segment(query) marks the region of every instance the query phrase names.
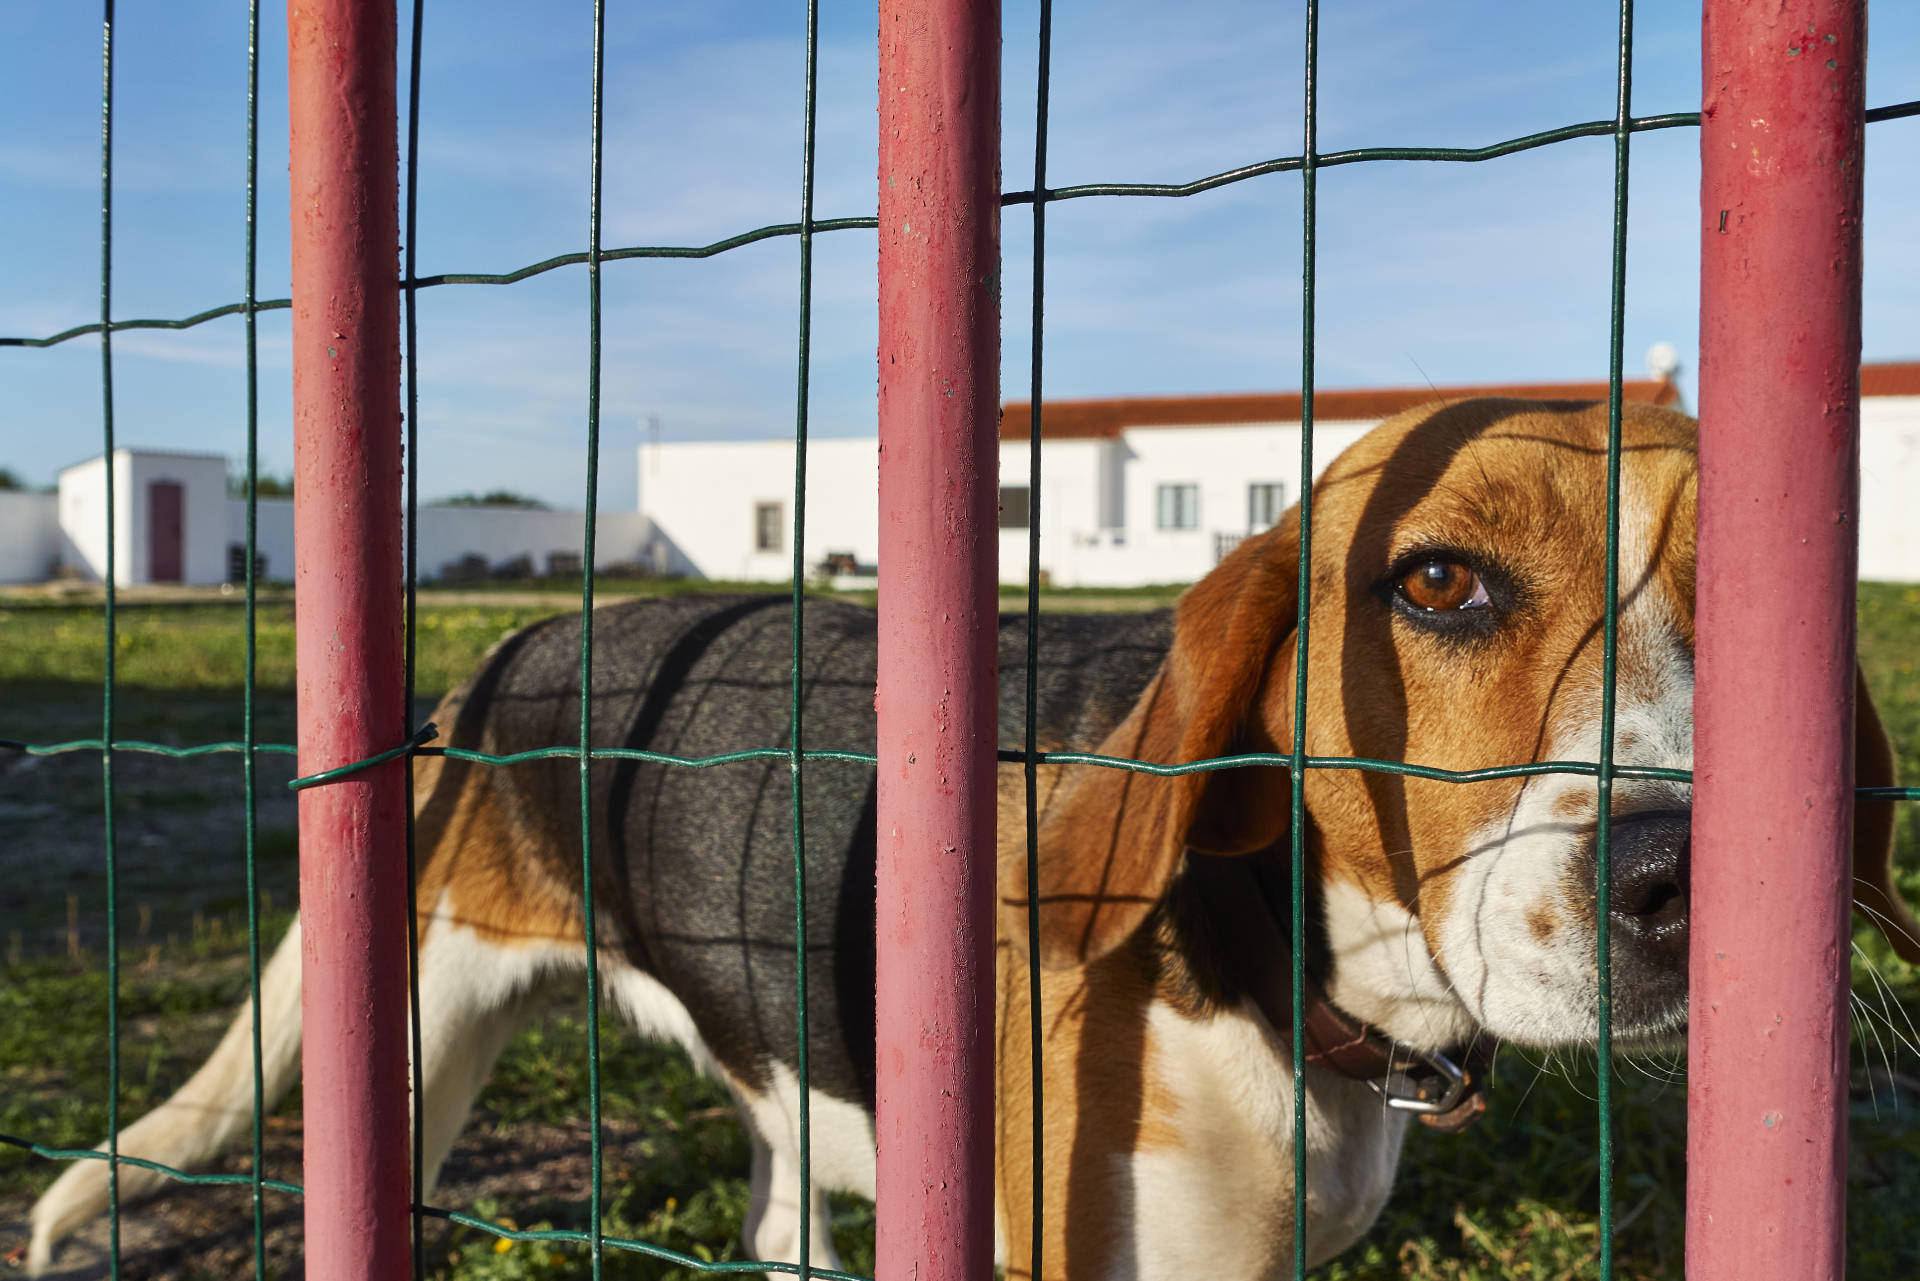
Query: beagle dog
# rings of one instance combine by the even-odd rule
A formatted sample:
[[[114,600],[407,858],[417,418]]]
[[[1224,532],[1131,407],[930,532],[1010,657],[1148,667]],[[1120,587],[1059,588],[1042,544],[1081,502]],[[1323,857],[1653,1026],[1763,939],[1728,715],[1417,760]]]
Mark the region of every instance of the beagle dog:
[[[1291,777],[1271,764],[1173,776],[1051,762],[1039,766],[1039,903],[1027,901],[1023,766],[1001,768],[997,1180],[999,1244],[1009,1278],[1030,1278],[1033,1104],[1044,1101],[1043,1255],[1048,1280],[1288,1276],[1296,1231],[1317,1263],[1358,1241],[1388,1199],[1408,1117],[1464,1123],[1492,1043],[1589,1047],[1597,1041],[1595,781],[1570,773],[1451,782],[1331,765],[1305,777],[1306,937],[1291,937]],[[1041,747],[1167,763],[1292,750],[1297,665],[1307,661],[1305,752],[1464,770],[1596,758],[1600,748],[1607,407],[1584,403],[1473,400],[1428,406],[1390,419],[1340,456],[1313,488],[1307,634],[1295,632],[1304,538],[1298,513],[1243,543],[1168,613],[1041,619],[1035,720]],[[752,1140],[752,1189],[744,1245],[756,1259],[833,1262],[826,1191],[874,1194],[874,769],[854,763],[810,763],[804,791],[812,1123],[811,1240],[800,1240],[791,820],[784,759],[693,769],[620,758],[590,769],[600,976],[606,993],[642,1033],[678,1043],[734,1093]],[[499,767],[416,758],[423,1130],[429,1188],[495,1058],[557,983],[583,971],[578,769],[571,759]],[[593,727],[599,744],[693,757],[788,741],[790,605],[785,598],[679,597],[596,610]],[[1690,768],[1696,478],[1694,423],[1671,411],[1630,403],[1623,407],[1616,762]],[[1614,784],[1611,900],[1615,1043],[1624,1049],[1676,1044],[1686,1020],[1688,785],[1623,778]],[[502,754],[578,740],[579,616],[539,623],[505,640],[435,714],[451,745]],[[802,684],[808,745],[872,751],[876,628],[871,612],[824,599],[805,606]],[[215,1054],[177,1094],[121,1134],[120,1152],[190,1169],[241,1136],[251,1115],[250,1011],[243,1010]],[[297,922],[262,977],[264,1087],[270,1107],[298,1073],[300,952]],[[1920,932],[1890,882],[1891,805],[1862,805],[1856,823],[1859,891],[1906,959],[1920,960]],[[106,1204],[105,1162],[73,1163],[33,1209],[29,1269]],[[1290,964],[1297,948],[1306,967],[1306,1220],[1294,1222]],[[1024,618],[1001,623],[1001,741],[1020,743],[1026,718]],[[1858,705],[1860,781],[1891,782],[1892,754],[1862,685]],[[1038,965],[1043,1045],[1029,1044],[1029,965]],[[122,1196],[156,1191],[162,1176],[123,1166]]]

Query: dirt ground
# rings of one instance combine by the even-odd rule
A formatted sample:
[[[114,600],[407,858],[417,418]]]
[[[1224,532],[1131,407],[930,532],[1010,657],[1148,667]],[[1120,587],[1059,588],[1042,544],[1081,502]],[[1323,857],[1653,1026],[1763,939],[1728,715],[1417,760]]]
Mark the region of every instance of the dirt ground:
[[[114,756],[115,834],[123,985],[166,980],[226,991],[246,967],[245,798],[238,754],[182,759],[125,751]],[[98,973],[107,947],[101,757],[95,749],[39,756],[0,746],[0,945],[16,972]],[[474,1212],[478,1203],[495,1202],[498,1214],[536,1212],[564,1223],[582,1220],[592,1184],[589,1133],[585,1119],[503,1118],[484,1103],[444,1165],[433,1205]],[[253,1275],[251,1190],[244,1186],[187,1186],[126,1208],[121,1225],[122,1276],[130,1281],[183,1281]],[[257,769],[258,882],[264,912],[283,920],[298,891],[294,758],[262,754]],[[130,1084],[158,1071],[172,1085],[217,1039],[234,1012],[225,1001],[182,1018],[122,1017],[122,1072]],[[301,1199],[269,1190],[264,1197],[268,1276],[303,1276]],[[0,1184],[0,1277],[19,1274],[34,1199],[17,1175]],[[67,1241],[50,1276],[71,1280],[109,1277],[109,1228],[102,1218]],[[301,1126],[295,1104],[267,1120],[264,1169],[268,1177],[300,1182]],[[9,716],[8,728],[42,744],[99,733],[89,709],[62,707],[57,714]],[[610,1116],[603,1123],[608,1196],[630,1178],[642,1128],[633,1119]],[[448,1257],[456,1249],[487,1251],[488,1243],[445,1221],[429,1218],[424,1229],[430,1274],[459,1273]],[[177,731],[147,715],[129,737],[196,743],[210,739],[188,706]],[[245,1144],[210,1167],[213,1172],[244,1174],[249,1160]],[[578,1019],[577,998],[558,997],[554,1014]],[[29,1090],[60,1065],[48,1064],[17,1082]],[[690,1116],[654,1122],[670,1131]],[[261,734],[284,739],[283,723]],[[16,702],[7,712],[40,712]]]
[[[250,1187],[235,1185],[185,1187],[123,1211],[121,1226],[122,1276],[126,1281],[196,1281],[252,1275],[254,1254]],[[470,1127],[451,1153],[431,1202],[445,1208],[470,1209],[477,1201],[496,1200],[507,1205],[586,1202],[591,1191],[591,1163],[587,1127],[526,1123],[507,1128]],[[268,1274],[289,1281],[304,1277],[301,1199],[269,1190],[264,1195]],[[97,1281],[108,1276],[109,1225],[103,1217],[68,1239],[46,1277],[51,1281]],[[276,1117],[269,1120],[265,1139],[267,1176],[298,1182],[302,1128],[297,1120]],[[0,1202],[0,1248],[11,1250],[26,1240],[29,1199],[5,1196]],[[608,1186],[616,1186],[619,1147],[637,1133],[631,1125],[608,1123],[605,1133]],[[430,1257],[437,1262],[447,1251],[453,1225],[428,1218],[423,1235]],[[243,1150],[215,1163],[208,1172],[245,1173],[249,1157]]]
[[[123,946],[162,945],[209,928],[245,928],[245,790],[237,753],[182,759],[122,751],[114,761],[115,829],[120,936]],[[10,962],[21,957],[104,951],[107,935],[101,756],[91,750],[39,757],[0,748],[0,820],[7,880],[15,887],[0,905],[0,926]],[[256,772],[260,888],[272,904],[292,905],[297,879],[294,836],[295,794],[285,786],[294,775],[292,756],[260,755]]]

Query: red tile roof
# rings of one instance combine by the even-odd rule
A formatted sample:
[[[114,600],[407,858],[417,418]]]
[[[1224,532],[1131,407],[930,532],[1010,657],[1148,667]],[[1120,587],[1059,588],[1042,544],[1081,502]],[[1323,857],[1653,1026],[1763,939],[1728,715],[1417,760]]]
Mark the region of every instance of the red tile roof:
[[[1920,360],[1863,365],[1861,369],[1861,396],[1920,396]]]
[[[1299,422],[1302,399],[1298,393],[1246,393],[1049,401],[1043,406],[1047,440],[1116,438],[1125,428]],[[1585,401],[1606,400],[1609,384],[1600,381],[1317,391],[1315,398],[1315,417],[1324,420],[1376,420],[1432,401],[1476,397],[1501,397]],[[1920,395],[1920,361],[1863,365],[1862,394],[1867,396]],[[1628,380],[1622,389],[1627,400],[1672,405],[1680,398],[1670,381]],[[1003,441],[1027,440],[1032,406],[1025,400],[1007,402],[1002,409],[1000,432]]]
[[[1125,428],[1299,422],[1303,410],[1300,393],[1249,393],[1082,400],[1049,400],[1043,405],[1045,439],[1116,438]],[[1433,401],[1477,397],[1512,397],[1581,401],[1606,400],[1609,384],[1602,382],[1516,384],[1316,391],[1314,400],[1317,420],[1381,420],[1401,411]],[[1666,405],[1678,400],[1678,392],[1669,382],[1631,379],[1623,385],[1626,399]],[[1032,408],[1028,401],[1010,401],[1002,408],[1001,439],[1026,440]]]

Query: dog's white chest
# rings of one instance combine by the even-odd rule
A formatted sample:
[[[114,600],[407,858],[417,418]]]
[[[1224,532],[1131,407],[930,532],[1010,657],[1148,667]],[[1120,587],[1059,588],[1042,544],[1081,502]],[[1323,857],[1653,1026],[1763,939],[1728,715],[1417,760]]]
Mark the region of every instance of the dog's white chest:
[[[1255,1014],[1238,1012],[1195,1021],[1158,1004],[1148,1013],[1148,1059],[1159,1078],[1154,1084],[1172,1104],[1164,1127],[1149,1135],[1128,1161],[1132,1199],[1132,1281],[1159,1281],[1203,1275],[1229,1279],[1292,1276],[1294,1097],[1288,1051]],[[1372,1223],[1389,1195],[1405,1129],[1404,1115],[1386,1110],[1365,1083],[1309,1068],[1306,1116],[1309,1262],[1324,1261],[1353,1243]]]

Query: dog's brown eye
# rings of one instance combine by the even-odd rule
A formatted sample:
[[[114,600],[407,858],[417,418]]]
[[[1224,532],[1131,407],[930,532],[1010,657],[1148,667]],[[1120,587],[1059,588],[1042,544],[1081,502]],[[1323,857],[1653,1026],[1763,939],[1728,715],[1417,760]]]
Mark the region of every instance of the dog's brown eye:
[[[1491,603],[1485,587],[1478,574],[1460,562],[1436,558],[1422,562],[1401,578],[1398,586],[1400,595],[1418,610],[1437,612],[1487,607]]]

